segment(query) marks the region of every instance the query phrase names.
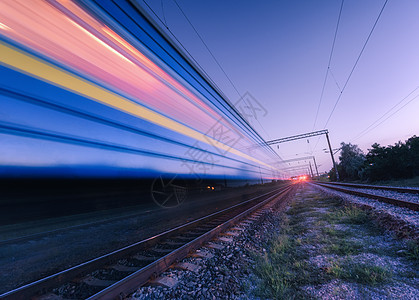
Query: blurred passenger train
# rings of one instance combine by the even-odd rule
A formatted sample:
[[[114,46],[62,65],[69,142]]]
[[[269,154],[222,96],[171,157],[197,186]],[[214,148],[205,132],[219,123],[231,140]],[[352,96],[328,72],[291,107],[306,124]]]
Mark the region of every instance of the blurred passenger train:
[[[160,175],[217,180],[237,179],[266,181],[281,176],[275,166],[280,159],[228,100],[151,19],[136,1],[80,0],[14,0],[0,2],[0,177],[4,179],[17,178],[153,178]]]

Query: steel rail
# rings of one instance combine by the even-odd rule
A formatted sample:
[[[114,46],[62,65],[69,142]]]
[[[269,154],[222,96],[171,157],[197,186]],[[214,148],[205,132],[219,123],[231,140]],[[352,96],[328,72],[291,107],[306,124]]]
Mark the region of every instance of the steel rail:
[[[253,206],[224,222],[215,228],[207,232],[156,261],[141,269],[127,277],[117,282],[94,295],[86,299],[89,300],[98,300],[117,299],[135,291],[140,286],[146,283],[151,276],[161,273],[170,267],[175,262],[187,256],[189,253],[198,248],[240,220],[259,208],[282,195],[290,191],[291,186],[288,186],[287,188],[271,196],[267,199]]]
[[[412,188],[394,187],[386,186],[368,185],[360,184],[346,183],[328,182],[327,184],[344,186],[358,188],[365,189],[369,189],[386,190],[391,191],[404,193],[419,194],[419,189],[417,188]]]
[[[273,197],[277,197],[280,194],[289,190],[292,185],[288,185],[252,198],[248,200],[211,214],[171,229],[154,236],[114,251],[104,255],[43,278],[0,295],[0,299],[29,299],[36,295],[42,294],[51,289],[59,286],[76,278],[81,277],[95,270],[117,261],[122,258],[133,255],[137,252],[150,248],[163,240],[190,229],[230,213],[239,208],[244,207],[250,203],[267,197],[272,200]],[[164,262],[169,262],[167,255],[157,260],[160,266],[171,266]],[[152,274],[156,272],[155,267],[149,267],[148,270],[153,270]],[[264,203],[268,200],[264,200],[258,203]],[[137,272],[126,277],[129,278]],[[184,253],[185,249],[180,252]],[[147,266],[141,269],[140,270],[147,268]],[[180,248],[183,249],[184,245]]]
[[[361,192],[347,189],[345,188],[339,187],[332,185],[317,182],[313,182],[314,184],[328,188],[348,194],[363,197],[374,199],[379,201],[401,207],[407,208],[415,211],[419,211],[419,204],[414,202],[406,201],[387,197],[366,193]]]

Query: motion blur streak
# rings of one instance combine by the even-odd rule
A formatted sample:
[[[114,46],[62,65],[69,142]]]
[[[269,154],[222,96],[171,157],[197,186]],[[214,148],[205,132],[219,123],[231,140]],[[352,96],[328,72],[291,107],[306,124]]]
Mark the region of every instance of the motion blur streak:
[[[0,50],[3,55],[2,62],[16,68],[38,77],[74,91],[119,109],[152,122],[189,136],[207,144],[212,144],[225,151],[229,151],[236,154],[265,165],[270,166],[234,149],[230,149],[229,146],[205,136],[198,132],[146,108],[138,105],[115,94],[107,91],[101,88],[46,64],[40,61],[34,59],[4,45],[0,45]]]
[[[189,124],[192,128],[199,128],[207,122],[215,121],[219,117],[212,112],[214,119],[210,119],[204,112],[189,102],[185,101],[184,88],[176,91],[164,83],[169,82],[178,88],[180,84],[174,84],[173,80],[159,68],[134,49],[129,54],[110,40],[117,35],[93,19],[71,2],[66,2],[73,10],[73,17],[92,30],[93,34],[70,18],[71,11],[67,11],[68,15],[41,1],[15,1],[1,4],[1,18],[12,29],[7,31],[6,35],[59,61],[106,83],[107,86],[115,88],[129,95],[163,113],[170,114],[174,119],[185,118],[196,116],[195,123]],[[189,99],[202,107],[202,102],[190,93],[187,94],[193,98]],[[39,15],[49,17],[41,20]],[[183,109],[178,108],[179,103],[183,104]],[[208,106],[204,106],[205,111],[209,110]],[[107,32],[112,34],[105,36]],[[192,113],[188,117],[187,112]],[[159,75],[154,75],[152,71]]]
[[[37,93],[48,99],[41,100],[55,103],[48,92],[45,83],[63,89],[59,102],[69,107],[82,106],[89,99],[148,122],[190,138],[190,140],[152,128],[146,123],[140,125],[116,114],[106,115],[106,119],[112,118],[158,136],[170,136],[173,142],[187,144],[201,152],[222,153],[222,165],[229,168],[245,169],[250,172],[240,175],[255,177],[262,175],[267,178],[275,177],[276,170],[272,166],[275,156],[265,147],[254,147],[261,144],[259,140],[255,140],[253,133],[236,121],[241,116],[227,117],[211,99],[207,99],[196,87],[192,86],[141,44],[141,38],[134,47],[124,38],[114,30],[103,20],[99,19],[72,1],[17,0],[0,2],[0,40],[1,64],[11,71],[3,70],[4,75],[14,71],[43,82],[36,83],[28,77],[19,88],[19,94],[33,95],[33,86],[37,86]],[[112,131],[108,128],[87,122],[84,133],[79,132],[62,122],[44,124],[44,118],[53,117],[62,120],[70,118],[51,111],[36,109],[29,105],[24,106],[9,96],[0,102],[10,114],[31,114],[30,120],[20,123],[12,118],[0,118],[4,123],[28,126],[36,131],[55,132],[70,136],[81,136],[84,140],[97,138],[97,132],[104,136],[102,142],[122,144],[130,148],[134,145],[147,152],[165,152],[182,160],[188,159],[188,149],[177,149],[175,154],[165,145],[151,141],[147,143],[121,132]],[[79,149],[77,155],[64,159],[66,151],[60,152],[63,157],[55,157],[56,161],[65,161],[65,165],[76,167],[85,164],[88,154]],[[95,155],[96,163],[118,168],[132,161],[133,157],[119,158],[117,163],[110,162],[104,153]],[[19,160],[11,149],[0,161],[0,165],[12,165]],[[163,159],[159,163],[147,168],[174,173],[174,170],[167,169]],[[30,163],[30,155],[38,162],[42,154],[33,153],[29,154],[22,150],[21,154],[26,154],[24,165]],[[147,157],[136,157],[136,168],[145,168]],[[15,83],[2,83],[3,89],[16,92]],[[37,143],[20,138],[9,143],[11,147],[17,143]],[[198,141],[210,146],[209,150],[195,146]],[[213,176],[227,173],[218,169],[211,172]],[[238,138],[229,139],[221,134],[227,132]],[[50,157],[46,165],[55,164]],[[236,173],[229,173],[233,176],[241,176]],[[69,92],[74,93],[70,100]],[[185,168],[180,173],[187,173]]]

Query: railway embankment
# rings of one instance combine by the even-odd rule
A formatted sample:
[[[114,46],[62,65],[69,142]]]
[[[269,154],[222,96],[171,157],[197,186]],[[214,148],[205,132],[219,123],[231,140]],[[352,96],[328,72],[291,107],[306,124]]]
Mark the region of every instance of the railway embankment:
[[[204,258],[189,257],[184,260],[197,265],[200,269],[190,270],[170,270],[161,275],[174,279],[176,283],[173,287],[147,285],[140,288],[128,298],[135,299],[200,299],[216,299],[220,298],[235,299],[282,299],[305,298],[349,299],[417,299],[419,295],[419,245],[413,240],[399,238],[392,232],[380,225],[372,212],[361,208],[333,195],[326,194],[313,186],[303,185],[290,200],[289,205],[285,208],[272,207],[263,211],[258,218],[244,225],[238,236],[231,237],[225,242],[218,242],[220,247],[199,250],[211,252],[212,256]]]
[[[83,220],[86,224],[82,226],[63,228],[58,231],[49,231],[55,227],[48,227],[46,233],[15,240],[0,244],[0,294],[22,286],[98,257],[137,242],[154,236],[160,233],[188,222],[221,210],[250,198],[272,190],[276,187],[267,185],[260,187],[252,187],[242,188],[239,192],[235,189],[198,194],[199,197],[189,197],[182,205],[169,209],[155,208],[133,208],[129,215],[120,214],[118,218],[105,220],[95,223],[87,219]],[[125,211],[131,209],[127,207]],[[36,223],[31,226],[36,227]]]
[[[377,189],[372,190],[364,189],[349,188],[349,192],[354,191],[360,191],[365,192],[372,196],[383,196],[394,200],[408,203],[413,205],[402,206],[398,203],[388,203],[380,201],[380,198],[376,199],[366,196],[360,196],[348,194],[340,191],[332,190],[324,186],[317,186],[318,189],[324,193],[331,196],[338,197],[347,203],[349,203],[365,210],[371,215],[380,226],[393,232],[398,236],[402,238],[407,238],[413,240],[419,240],[419,215],[417,207],[419,202],[419,194],[415,193],[404,193]],[[406,203],[400,203],[404,205]]]

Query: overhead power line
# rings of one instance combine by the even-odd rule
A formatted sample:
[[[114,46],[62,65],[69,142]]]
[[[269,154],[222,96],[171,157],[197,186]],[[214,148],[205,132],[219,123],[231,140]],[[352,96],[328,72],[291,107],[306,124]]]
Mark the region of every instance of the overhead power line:
[[[205,79],[216,88],[217,92],[221,95],[221,90],[219,86],[213,81],[209,75],[205,70],[194,57],[177,37],[174,33],[168,26],[165,19],[164,22],[159,16],[147,2],[146,0],[143,0],[144,3],[161,24],[163,24],[166,29],[170,34],[176,41],[181,48],[186,52],[189,57],[198,67],[200,72],[202,72],[206,77]],[[233,110],[239,115],[240,115],[233,105],[229,102],[225,96],[221,96],[225,101],[229,107]],[[250,127],[246,119],[244,119],[241,115],[241,120],[248,126]],[[264,139],[260,137],[260,135],[255,131],[254,131],[257,136],[262,140]]]
[[[332,45],[329,57],[329,59],[324,79],[321,94],[318,105],[317,109],[314,123],[312,131],[313,129],[314,131],[316,124],[323,97],[328,75],[333,54],[337,35],[341,17],[344,1],[345,0],[342,0],[340,8],[337,22],[335,31]]]
[[[208,73],[205,70],[194,57],[187,49],[177,37],[171,30],[168,26],[164,15],[164,22],[152,8],[145,0],[143,0],[144,3],[157,19],[163,24],[166,29],[173,37],[182,48],[189,56],[193,61],[200,69],[206,76],[209,81],[219,90],[222,91],[210,77]],[[163,5],[162,8],[163,10]]]
[[[400,107],[395,111],[389,115],[388,114],[416,91],[419,89],[419,85],[417,87],[401,100],[386,112],[379,118],[370,125],[365,129],[359,133],[356,137],[352,139],[352,142],[360,138],[376,128],[402,109],[413,101],[419,97],[419,94],[414,97],[402,106]]]
[[[328,134],[328,130],[321,130],[317,131],[308,133],[291,136],[283,138],[275,139],[276,140],[267,141],[267,144],[270,145],[287,142],[296,140],[300,139],[304,139],[320,135],[327,134]]]
[[[333,71],[332,73],[332,69],[329,68],[329,72],[335,83],[340,93],[341,91],[342,93],[342,89],[336,79],[336,76],[335,78]]]
[[[373,27],[372,27],[368,36],[356,60],[352,68],[338,97],[330,114],[324,126],[325,129],[327,126],[337,106],[340,101],[343,94],[346,88],[348,83],[352,76],[354,71],[357,66],[360,59],[369,41],[384,10],[388,2],[388,0],[386,0],[383,5],[378,16],[375,21]]]
[[[335,78],[335,81],[336,84],[340,90],[340,91],[339,95],[327,120],[323,128],[325,129],[327,126],[337,106],[340,101],[349,81],[350,80],[357,65],[368,43],[383,12],[389,0],[385,0],[385,1],[374,23],[364,44],[351,70],[342,88],[341,89]],[[318,144],[320,139],[317,139],[317,141],[314,147],[314,148],[313,152],[316,148]],[[333,73],[331,73],[333,77]]]
[[[147,2],[146,0],[143,0],[144,3],[153,14],[164,26],[169,33],[174,37],[177,42],[189,56],[205,75],[210,82],[220,91],[222,91],[217,84],[213,81],[209,75],[199,63],[192,55],[177,37],[172,30],[168,27],[164,12],[164,7],[162,1],[161,4],[163,12],[164,22]],[[240,93],[232,81],[205,42],[176,0],[173,0],[176,5],[195,32],[210,54],[224,74],[241,99],[241,95]],[[256,135],[269,149],[276,156],[281,159],[277,153],[271,148],[266,144],[265,140],[261,137],[259,133],[254,130],[249,124],[247,119],[246,119],[239,113],[235,107],[228,103],[231,108],[239,115],[246,125],[250,127]],[[262,124],[261,124],[257,118],[255,118],[264,132],[269,136]]]
[[[161,0],[161,5],[164,22],[164,26],[165,24],[166,28],[168,28],[167,21],[165,15],[164,2],[163,4],[164,0]]]
[[[176,0],[173,0],[187,21],[194,31],[214,60],[218,66],[224,74],[230,83],[237,93],[239,97],[241,96],[240,92],[238,90],[217,59],[209,48],[205,41],[204,40],[190,20],[185,13]]]
[[[191,27],[207,50],[218,66],[229,82],[236,92],[238,94],[239,98],[242,96],[238,90],[236,86],[226,72],[209,47],[191,21],[176,0],[172,0],[176,5]],[[269,137],[269,135],[263,126],[257,118],[255,118],[258,123],[267,136]],[[253,105],[249,104],[249,108]],[[247,101],[244,98],[243,101]],[[247,102],[246,105],[248,105]]]

